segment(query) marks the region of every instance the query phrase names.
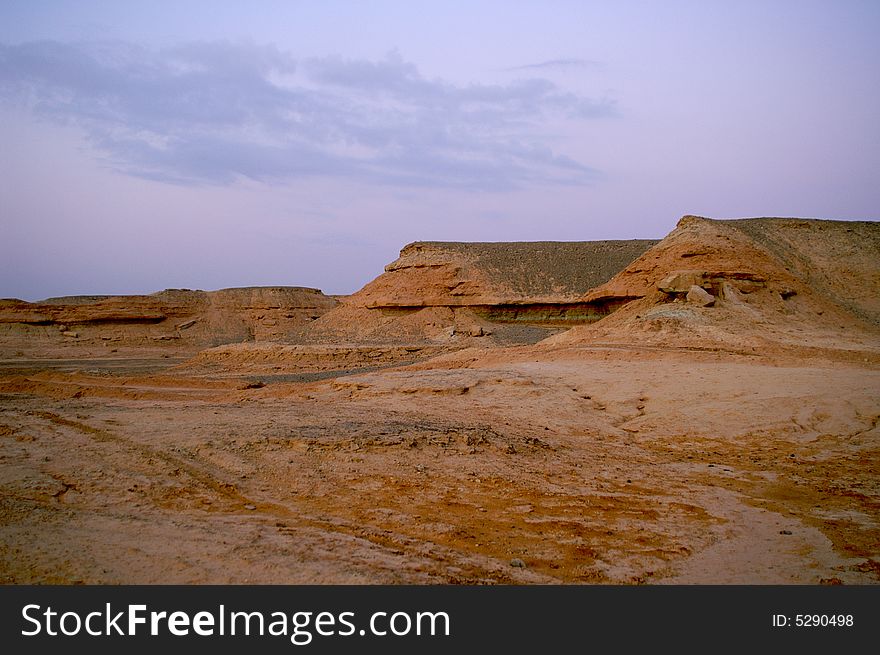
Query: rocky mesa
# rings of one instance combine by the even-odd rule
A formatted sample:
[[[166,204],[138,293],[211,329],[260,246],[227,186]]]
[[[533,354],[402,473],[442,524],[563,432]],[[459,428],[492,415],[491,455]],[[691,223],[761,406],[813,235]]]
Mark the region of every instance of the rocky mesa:
[[[653,240],[583,242],[494,242],[488,243],[416,242],[403,247],[398,259],[386,266],[383,273],[307,329],[306,338],[324,340],[445,342],[473,337],[495,336],[490,342],[501,344],[533,342],[552,334],[550,330],[600,320],[628,299],[583,300],[587,291],[607,281],[657,242]]]
[[[187,349],[208,347],[233,342],[283,340],[302,325],[318,318],[339,303],[316,289],[280,286],[235,288],[210,291],[171,289],[148,295],[58,297],[34,303],[13,299],[0,300],[0,333],[6,354],[49,349],[90,348],[105,346],[132,348],[171,346]]]

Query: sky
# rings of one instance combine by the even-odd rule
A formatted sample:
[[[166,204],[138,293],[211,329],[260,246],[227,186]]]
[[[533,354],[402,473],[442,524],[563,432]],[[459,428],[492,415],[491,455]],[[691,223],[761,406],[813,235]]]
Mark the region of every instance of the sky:
[[[150,1],[0,1],[0,296],[31,300],[71,294],[149,293],[166,288],[212,289],[256,285],[312,286],[330,293],[352,293],[380,273],[406,243],[419,240],[496,241],[662,238],[685,213],[713,217],[793,216],[851,220],[880,220],[880,1],[510,2],[469,1]]]

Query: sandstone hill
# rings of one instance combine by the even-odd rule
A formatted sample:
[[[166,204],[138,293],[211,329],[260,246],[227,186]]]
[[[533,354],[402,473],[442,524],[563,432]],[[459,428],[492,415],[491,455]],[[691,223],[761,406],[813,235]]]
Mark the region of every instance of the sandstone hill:
[[[215,375],[236,375],[244,372],[268,380],[303,378],[410,363],[444,352],[473,345],[488,346],[534,343],[570,326],[598,320],[629,299],[582,301],[584,293],[608,280],[655,243],[652,239],[627,241],[462,243],[418,242],[404,246],[398,259],[385,267],[385,272],[352,296],[338,297],[339,306],[287,336],[286,343],[236,343],[206,350],[183,366],[187,371]]]
[[[296,327],[314,320],[337,305],[337,301],[314,289],[299,287],[247,287],[206,292],[181,289],[171,289],[148,295],[100,296],[78,296],[54,298],[34,303],[13,299],[0,300],[0,332],[5,353],[31,352],[37,349],[63,351],[71,348],[173,346],[184,348],[202,348],[226,343],[246,341],[285,340]]]
[[[385,267],[385,273],[366,285],[355,297],[367,308],[458,306],[505,308],[509,306],[564,305],[576,302],[587,291],[607,281],[658,241],[649,240],[565,242],[496,242],[489,243],[417,242],[404,246],[398,259]]]
[[[696,348],[720,348],[756,352],[776,347],[821,350],[847,350],[855,354],[880,347],[880,223],[778,218],[718,220],[685,215],[669,235],[604,284],[586,294],[582,301],[594,303],[624,298],[629,300],[622,309],[594,325],[579,327],[550,339],[548,345],[588,343],[649,343]]]
[[[356,293],[346,298],[342,305],[307,328],[304,339],[319,341],[374,341],[378,342],[437,341],[495,335],[495,343],[534,341],[548,335],[545,328],[562,327],[599,320],[622,303],[621,298],[608,302],[583,301],[584,294],[605,282],[657,242],[652,240],[630,240],[626,241],[473,243],[415,242],[403,248],[398,259],[385,267],[385,272]]]
[[[411,362],[449,350],[535,343],[547,339],[543,347],[601,344],[633,344],[757,352],[770,348],[843,349],[854,356],[877,347],[880,328],[880,228],[878,223],[779,218],[718,220],[686,215],[663,241],[644,240],[581,242],[475,243],[418,242],[407,245],[383,273],[352,296],[328,297],[317,290],[300,287],[255,287],[212,291],[168,290],[149,295],[62,297],[34,303],[0,299],[0,355],[51,357],[74,351],[96,355],[150,349],[188,354],[220,345],[221,349],[200,354],[199,367],[235,370],[238,366],[285,375],[297,371],[328,372]]]

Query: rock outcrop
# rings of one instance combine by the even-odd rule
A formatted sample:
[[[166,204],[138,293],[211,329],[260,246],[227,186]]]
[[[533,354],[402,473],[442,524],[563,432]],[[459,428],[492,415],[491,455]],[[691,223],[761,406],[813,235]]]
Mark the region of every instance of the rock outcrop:
[[[344,305],[326,315],[307,329],[307,338],[321,340],[399,342],[414,341],[443,341],[488,337],[500,343],[535,341],[546,336],[548,328],[563,328],[599,320],[633,298],[604,298],[596,302],[584,300],[584,294],[605,282],[657,242],[652,240],[630,240],[626,241],[469,243],[415,242],[403,248],[398,259],[387,266],[384,273],[344,301]]]
[[[625,241],[567,242],[505,242],[489,243],[415,242],[403,248],[398,259],[385,267],[385,273],[364,287],[355,297],[366,308],[417,307],[486,307],[540,305],[564,305],[578,302],[584,293],[608,280],[657,242],[652,240],[631,240]]]
[[[0,300],[0,332],[5,347],[26,350],[37,344],[48,346],[69,344],[74,340],[80,345],[94,344],[136,346],[171,344],[183,347],[202,347],[242,341],[282,341],[303,325],[318,318],[339,303],[316,289],[300,287],[247,287],[206,292],[181,289],[171,289],[148,295],[112,296],[80,296],[53,298],[34,303],[14,299]]]
[[[770,343],[823,349],[827,343],[845,344],[854,352],[877,341],[880,328],[880,223],[863,221],[835,221],[812,219],[767,218],[720,220],[685,215],[669,235],[604,284],[589,292],[584,299],[592,302],[623,297],[638,298],[594,326],[578,328],[550,340],[550,344],[605,341],[634,341],[693,347],[730,347],[758,352]]]

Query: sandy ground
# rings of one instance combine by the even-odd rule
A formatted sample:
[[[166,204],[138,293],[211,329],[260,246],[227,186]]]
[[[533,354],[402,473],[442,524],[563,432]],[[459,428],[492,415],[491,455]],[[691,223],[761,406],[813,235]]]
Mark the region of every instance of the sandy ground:
[[[880,573],[880,366],[873,362],[660,348],[580,346],[541,350],[529,348],[464,351],[438,362],[302,383],[271,382],[260,388],[241,379],[207,377],[176,367],[174,358],[150,362],[93,359],[82,367],[71,361],[7,363],[0,371],[0,582],[22,583],[878,583]]]

